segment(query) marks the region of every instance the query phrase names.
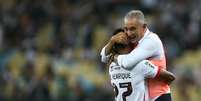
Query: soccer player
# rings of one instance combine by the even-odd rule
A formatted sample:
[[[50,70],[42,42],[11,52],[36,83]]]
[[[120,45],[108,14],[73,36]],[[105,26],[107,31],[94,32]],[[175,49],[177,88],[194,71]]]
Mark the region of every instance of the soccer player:
[[[154,65],[147,60],[144,60],[139,63],[131,70],[127,70],[123,68],[113,61],[112,60],[114,59],[110,58],[109,67],[109,72],[111,79],[111,84],[113,85],[115,93],[116,98],[115,96],[116,101],[149,101],[148,91],[147,90],[149,89],[146,89],[145,78],[152,78],[156,77],[165,82],[169,84],[175,79],[174,75],[171,73],[167,71],[162,69],[163,70],[158,69],[158,67]],[[128,45],[116,44],[113,47],[113,55],[116,54],[126,54],[130,52],[130,48],[132,48]]]
[[[130,53],[121,55],[118,54],[114,56],[114,62],[115,60],[118,64],[118,65],[127,70],[132,70],[140,61],[144,60],[148,60],[161,69],[166,69],[166,61],[165,57],[162,43],[160,39],[156,34],[152,32],[147,28],[147,23],[146,25],[144,15],[141,11],[137,10],[133,10],[129,12],[125,15],[124,21],[125,29],[125,33],[121,33],[114,35],[102,50],[101,53],[101,61],[107,63],[111,55],[110,55],[112,51],[112,47],[117,43],[122,44],[126,44],[124,45],[131,43],[135,47]],[[148,79],[147,81],[148,85],[149,97],[154,101],[171,101],[170,86],[166,83],[162,82],[159,80],[155,78],[156,79]]]

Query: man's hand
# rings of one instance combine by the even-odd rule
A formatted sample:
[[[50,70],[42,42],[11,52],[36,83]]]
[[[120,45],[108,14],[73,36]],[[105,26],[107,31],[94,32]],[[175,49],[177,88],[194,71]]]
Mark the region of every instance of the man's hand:
[[[174,74],[164,69],[160,69],[158,77],[159,79],[160,80],[170,85],[176,78]]]
[[[129,42],[128,38],[126,34],[127,33],[121,32],[119,32],[119,33],[113,36],[112,35],[111,42],[121,44],[128,44]]]
[[[107,44],[105,50],[105,55],[109,55],[111,53],[113,45],[116,43],[125,44],[129,44],[129,41],[125,32],[118,32],[118,33],[112,36],[110,40]]]

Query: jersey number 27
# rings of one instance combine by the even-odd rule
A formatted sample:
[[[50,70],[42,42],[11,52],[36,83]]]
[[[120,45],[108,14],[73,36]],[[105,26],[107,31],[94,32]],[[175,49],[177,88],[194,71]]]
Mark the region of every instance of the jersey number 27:
[[[131,82],[126,82],[124,83],[119,83],[119,88],[126,88],[128,89],[124,92],[122,94],[123,101],[126,101],[126,97],[130,95],[131,95],[132,91],[133,93]],[[113,83],[114,90],[115,94],[115,96],[118,96],[119,92],[118,87]]]

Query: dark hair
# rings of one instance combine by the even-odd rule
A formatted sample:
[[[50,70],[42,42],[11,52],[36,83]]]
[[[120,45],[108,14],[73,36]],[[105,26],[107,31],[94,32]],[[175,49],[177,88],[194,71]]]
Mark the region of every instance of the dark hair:
[[[113,47],[112,48],[112,53],[113,55],[117,53],[119,52],[117,50],[120,48],[122,48],[126,45],[120,44],[115,43]],[[124,29],[122,28],[118,28],[115,30],[114,31],[112,34],[113,35],[115,35],[119,33],[120,32],[124,32]],[[108,63],[107,64],[108,68],[109,66],[113,60],[113,58],[110,58]],[[112,57],[113,57],[113,56],[112,55]]]
[[[114,31],[112,35],[115,35],[119,33],[120,32],[124,32],[124,29],[123,28],[119,28],[115,30]]]
[[[118,50],[126,47],[128,45],[120,44],[116,44],[118,43],[114,44],[114,45],[112,49],[115,53],[118,53]]]
[[[117,50],[121,48],[125,48],[126,45],[122,44],[115,43],[112,49],[114,51],[112,52],[118,53]],[[122,28],[117,28],[113,33],[112,35],[115,35],[119,33],[120,32],[124,32],[124,29]]]

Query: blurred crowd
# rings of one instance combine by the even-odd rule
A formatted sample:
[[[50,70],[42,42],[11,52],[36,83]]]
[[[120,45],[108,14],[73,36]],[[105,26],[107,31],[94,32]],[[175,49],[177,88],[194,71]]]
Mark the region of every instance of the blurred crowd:
[[[113,0],[1,0],[0,3],[0,92],[0,100],[2,101],[6,100],[15,101],[27,100],[32,101],[85,101],[113,101],[113,96],[112,89],[110,85],[110,81],[106,65],[100,62],[100,51],[109,39],[114,29],[118,28],[123,26],[123,18],[126,13],[133,9],[139,9],[144,12],[149,29],[154,32],[157,33],[163,42],[167,58],[168,70],[172,71],[177,76],[177,80],[172,85],[172,93],[174,101],[199,101],[201,93],[201,46],[201,0]]]

